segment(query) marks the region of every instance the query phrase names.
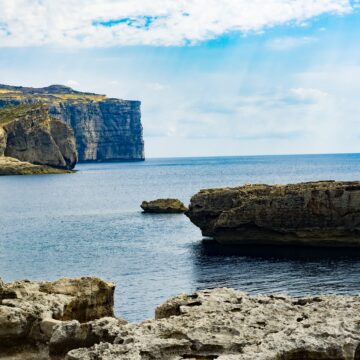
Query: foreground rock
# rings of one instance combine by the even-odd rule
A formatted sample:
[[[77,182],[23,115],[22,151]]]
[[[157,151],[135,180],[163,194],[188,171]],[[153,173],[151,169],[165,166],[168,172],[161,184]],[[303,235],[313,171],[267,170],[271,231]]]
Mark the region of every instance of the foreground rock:
[[[164,360],[178,360],[182,359],[205,360],[215,359],[224,360],[360,360],[360,297],[328,296],[296,299],[284,296],[250,296],[231,289],[216,289],[196,293],[192,295],[181,295],[168,301],[156,310],[156,320],[146,321],[138,325],[129,324],[121,326],[113,343],[105,342],[88,349],[80,349],[69,351],[66,360],[147,360],[151,359]]]
[[[145,201],[141,204],[141,207],[145,213],[184,213],[188,210],[187,209],[181,201],[177,199],[160,199],[152,201],[149,202]]]
[[[73,171],[68,170],[55,168],[47,166],[39,165],[35,165],[28,162],[23,162],[14,158],[8,157],[2,156],[4,157],[0,157],[0,176],[11,175],[30,175],[51,174],[55,174],[70,173]]]
[[[64,121],[73,129],[76,139],[79,161],[109,161],[124,160],[129,161],[144,160],[144,150],[143,131],[141,121],[141,102],[108,98],[103,95],[76,91],[68,87],[60,85],[54,85],[43,88],[35,88],[15,86],[0,85],[0,108],[12,105],[30,104],[40,102],[47,105],[50,115]]]
[[[109,316],[113,318],[113,303],[114,285],[96,278],[84,277],[77,279],[63,279],[53,282],[38,282],[22,281],[6,284],[0,280],[0,353],[2,348],[8,348],[22,346],[35,343],[42,344],[50,344],[50,352],[59,350],[59,345],[63,351],[86,344],[91,345],[96,342],[96,330],[92,324],[87,322]],[[70,327],[65,338],[61,334]]]
[[[360,182],[337,182],[325,181],[318,182],[271,186],[267,185],[247,185],[236,188],[230,188],[203,190],[192,197],[189,210],[186,214],[194,224],[201,228],[203,236],[213,237],[219,242],[224,244],[257,245],[272,244],[283,245],[330,246],[360,246]]]
[[[22,359],[111,360],[179,360],[183,359],[204,360],[360,360],[360,296],[324,296],[300,298],[292,298],[284,295],[252,296],[230,289],[217,289],[200,291],[191,295],[180,295],[167,301],[155,310],[155,319],[132,325],[114,317],[112,311],[114,286],[96,278],[79,278],[37,283],[25,281],[6,284],[0,281],[0,358],[5,359]]]
[[[68,170],[73,169],[77,161],[77,157],[75,139],[72,131],[66,123],[48,116],[48,110],[43,104],[27,105],[17,106],[0,109],[0,157],[4,156],[17,159],[23,162],[39,165],[50,166],[56,168]],[[33,169],[36,173],[36,168]]]

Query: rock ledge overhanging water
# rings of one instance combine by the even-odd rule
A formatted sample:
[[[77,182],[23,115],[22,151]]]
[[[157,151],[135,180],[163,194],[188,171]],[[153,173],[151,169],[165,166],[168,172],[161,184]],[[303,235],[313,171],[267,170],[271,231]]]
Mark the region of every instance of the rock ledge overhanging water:
[[[194,224],[200,228],[204,236],[211,237],[223,244],[240,245],[290,245],[360,247],[360,182],[347,182],[321,181],[315,182],[273,186],[260,184],[243,186],[235,188],[212,189],[202,190],[192,197],[189,209],[186,214]]]

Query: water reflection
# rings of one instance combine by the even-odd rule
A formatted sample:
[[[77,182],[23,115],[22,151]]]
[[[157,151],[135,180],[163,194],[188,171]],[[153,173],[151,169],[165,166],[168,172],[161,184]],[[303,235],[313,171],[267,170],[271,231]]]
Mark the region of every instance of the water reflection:
[[[360,249],[354,248],[324,248],[314,247],[314,248],[295,246],[224,246],[211,239],[204,239],[197,244],[202,257],[248,257],[266,259],[271,259],[296,260],[303,261],[316,259],[321,260],[329,259],[340,260],[348,259],[349,260],[360,260]]]
[[[194,255],[194,279],[196,288],[200,289],[208,287],[231,287],[252,293],[268,293],[279,292],[297,296],[302,296],[307,294],[326,293],[358,294],[360,283],[360,250],[350,249],[311,248],[291,247],[253,247],[249,246],[237,247],[222,246],[211,240],[203,240],[193,245],[192,251]]]

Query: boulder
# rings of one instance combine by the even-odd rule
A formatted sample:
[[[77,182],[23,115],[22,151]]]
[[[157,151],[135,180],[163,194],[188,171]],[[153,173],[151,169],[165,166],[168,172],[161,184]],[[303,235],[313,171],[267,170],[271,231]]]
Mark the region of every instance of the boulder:
[[[157,200],[146,202],[148,201],[143,201],[141,205],[141,207],[145,213],[185,213],[187,209],[181,201],[177,199],[157,199]]]
[[[7,284],[0,281],[0,346],[10,346],[35,341],[45,343],[51,339],[54,333],[64,322],[73,320],[77,323],[87,322],[108,316],[113,317],[114,285],[94,277],[83,277],[76,279],[63,279],[53,282],[41,282],[19,281]]]
[[[186,214],[194,224],[200,228],[204,236],[213,238],[222,244],[243,245],[294,245],[356,247],[360,247],[360,182],[346,182],[324,181],[285,185],[246,185],[241,187],[203,190],[192,197],[190,206]]]
[[[360,296],[326,296],[299,298],[292,298],[285,295],[259,296],[250,296],[244,293],[230,289],[202,290],[191,295],[180,295],[167,301],[156,309],[156,319],[146,321],[138,325],[130,324],[121,326],[114,341],[97,344],[90,348],[74,349],[67,354],[66,360],[146,360],[150,359],[165,360],[183,360],[187,359],[200,360],[301,360],[360,360],[360,350]]]

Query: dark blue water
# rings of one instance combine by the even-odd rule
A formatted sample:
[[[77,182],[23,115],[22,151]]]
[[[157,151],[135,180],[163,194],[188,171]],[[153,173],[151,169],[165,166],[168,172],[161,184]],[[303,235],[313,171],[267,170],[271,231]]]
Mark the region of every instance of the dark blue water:
[[[360,155],[318,155],[305,156],[163,159],[155,159],[140,163],[83,164],[78,166],[79,172],[73,175],[55,175],[0,178],[0,277],[7,281],[18,279],[54,279],[65,276],[95,275],[116,282],[116,314],[133,322],[153,316],[154,307],[172,295],[207,287],[233,287],[253,293],[281,292],[296,295],[315,293],[360,293],[360,251],[342,252],[338,251],[286,249],[230,249],[217,246],[212,242],[204,242],[198,229],[183,215],[143,215],[138,205],[143,201],[161,197],[176,197],[188,204],[190,196],[202,188],[240,185],[248,182],[283,183],[325,179],[360,180]]]

